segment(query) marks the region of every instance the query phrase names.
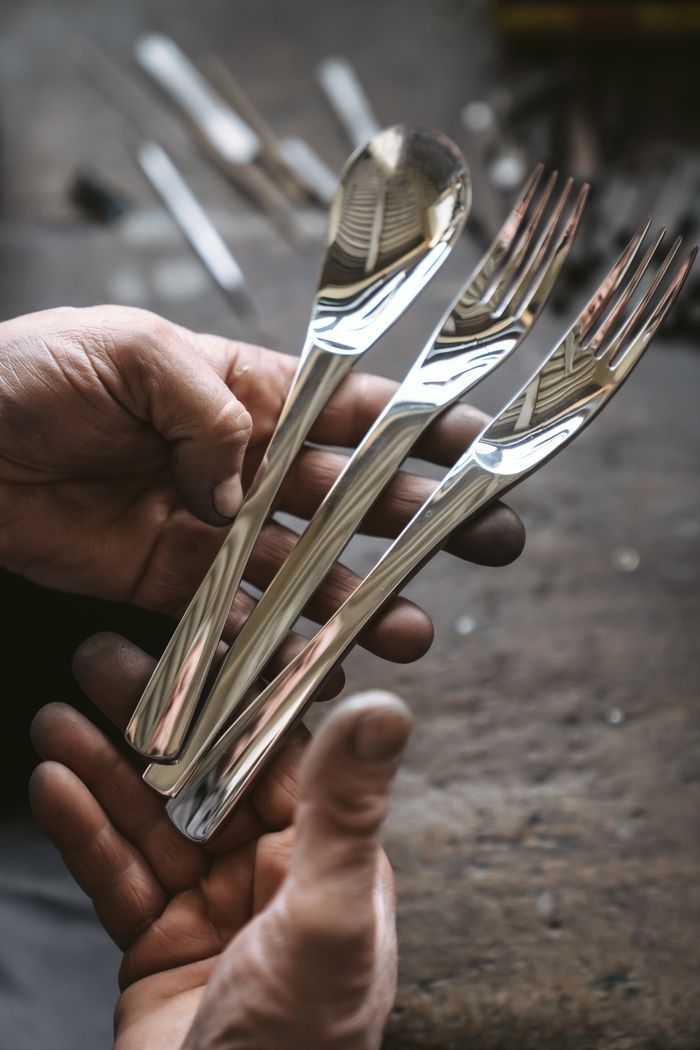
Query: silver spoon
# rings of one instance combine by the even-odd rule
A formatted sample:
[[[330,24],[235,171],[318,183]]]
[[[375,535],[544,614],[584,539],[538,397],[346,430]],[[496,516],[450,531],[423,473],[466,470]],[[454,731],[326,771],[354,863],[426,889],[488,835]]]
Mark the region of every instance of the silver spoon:
[[[348,160],[331,209],[327,249],[298,368],[268,447],[233,526],[167,646],[126,729],[126,738],[136,750],[155,760],[174,761],[180,751],[247,562],[280,485],[312,425],[337,386],[357,360],[370,349],[407,308],[446,259],[464,224],[470,203],[470,182],[463,157],[451,140],[437,132],[400,125],[381,132]]]

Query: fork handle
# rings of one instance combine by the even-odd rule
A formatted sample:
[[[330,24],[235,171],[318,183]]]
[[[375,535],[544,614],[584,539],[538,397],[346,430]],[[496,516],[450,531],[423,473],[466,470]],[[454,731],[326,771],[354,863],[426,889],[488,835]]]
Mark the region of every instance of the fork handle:
[[[306,647],[246,709],[212,747],[180,794],[169,800],[167,808],[171,821],[188,837],[199,842],[209,838],[248,788],[262,767],[269,761],[289,730],[301,718],[331,672],[352,647],[363,628],[435,551],[441,548],[454,528],[495,498],[505,486],[505,480],[481,469],[472,459],[466,465],[463,458],[459,470],[454,468],[360,585]]]
[[[205,706],[175,764],[150,766],[143,777],[149,785],[163,794],[175,794],[189,776],[195,763],[233,714],[352,536],[374,501],[390,481],[420,435],[441,408],[407,395],[412,384],[402,385],[373,425],[326,496],[312,519],[259,601],[230,649],[209,695]]]
[[[355,356],[331,353],[308,342],[305,348],[275,430],[246,498],[223,544],[176,629],[151,678],[126,730],[126,738],[136,750],[148,757],[171,762],[177,756],[190,723],[248,559],[282,481],[313,423],[331,395],[355,361]]]

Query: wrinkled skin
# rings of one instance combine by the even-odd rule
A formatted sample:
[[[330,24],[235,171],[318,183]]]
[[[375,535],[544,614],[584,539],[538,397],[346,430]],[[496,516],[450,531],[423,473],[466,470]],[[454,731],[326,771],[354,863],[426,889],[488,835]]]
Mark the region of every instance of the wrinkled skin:
[[[128,760],[84,717],[65,705],[51,704],[36,717],[32,736],[45,761],[35,770],[29,792],[35,814],[92,900],[104,928],[124,951],[115,1024],[115,1050],[375,1050],[380,1046],[384,1023],[394,1000],[396,979],[395,901],[391,870],[378,840],[387,805],[389,787],[412,724],[404,704],[387,694],[373,693],[340,704],[308,747],[306,730],[299,728],[215,841],[205,848],[182,840],[163,813],[163,801],[150,791]],[[123,639],[103,635],[86,642],[76,659],[76,674],[83,688],[116,724],[123,725],[154,663]]]
[[[260,460],[273,429],[297,363],[293,357],[212,336],[193,333],[147,312],[119,307],[50,310],[0,324],[0,564],[42,585],[133,603],[176,616],[182,613],[222,541],[228,518],[217,511],[217,502],[233,513]],[[345,380],[312,431],[311,440],[320,446],[355,447],[396,387],[390,380],[357,373]],[[487,564],[506,564],[519,554],[524,532],[514,513],[498,504],[453,538],[448,549],[463,558]],[[433,631],[427,615],[400,598],[364,633],[362,644],[387,659],[403,661],[419,658],[430,645]],[[344,464],[344,455],[307,445],[297,458],[278,500],[279,509],[309,519]],[[400,473],[362,526],[365,532],[391,537],[402,527],[433,488],[432,481]],[[451,464],[481,427],[485,417],[467,406],[457,406],[439,420],[416,451],[437,464]],[[251,584],[264,589],[296,539],[291,531],[270,521],[259,539],[245,574]],[[337,565],[312,600],[307,613],[318,622],[326,620],[357,584],[354,574]],[[230,640],[254,601],[240,590],[226,635]],[[293,636],[279,658],[284,664],[300,646]]]

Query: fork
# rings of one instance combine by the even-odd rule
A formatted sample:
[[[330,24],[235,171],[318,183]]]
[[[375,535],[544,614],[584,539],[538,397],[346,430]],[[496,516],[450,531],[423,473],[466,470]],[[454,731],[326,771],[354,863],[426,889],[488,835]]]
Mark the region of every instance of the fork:
[[[376,497],[384,490],[423,431],[448,406],[504,361],[524,339],[542,310],[571,247],[585,202],[588,187],[583,186],[564,222],[562,218],[573,183],[568,179],[550,214],[546,213],[558,176],[552,173],[538,195],[544,168],[538,165],[490,248],[454,302],[392,398],[360,444],[247,621],[228,654],[198,720],[174,765],[151,765],[144,779],[162,794],[174,794],[186,780],[195,763],[231,716],[360,524]]]
[[[303,714],[329,674],[354,643],[359,632],[377,612],[445,541],[456,526],[528,476],[562,449],[596,416],[635,366],[678,296],[696,254],[695,248],[666,281],[682,241],[676,241],[647,290],[626,319],[623,314],[652,261],[665,231],[656,236],[635,269],[631,271],[649,227],[649,222],[633,239],[571,328],[524,387],[484,429],[360,585],[306,647],[244,711],[212,747],[181,792],[169,801],[166,808],[173,823],[188,837],[196,841],[207,840],[220,825],[289,730]]]

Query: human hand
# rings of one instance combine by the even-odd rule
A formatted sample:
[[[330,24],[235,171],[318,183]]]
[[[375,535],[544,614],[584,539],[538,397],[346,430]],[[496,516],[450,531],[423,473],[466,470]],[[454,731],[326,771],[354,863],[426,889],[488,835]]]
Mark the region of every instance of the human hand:
[[[241,501],[241,485],[249,485],[275,425],[298,360],[293,357],[212,336],[192,333],[144,311],[118,307],[50,310],[0,324],[0,564],[42,585],[135,604],[177,616],[181,615],[223,540],[226,523]],[[355,447],[394,391],[395,383],[365,374],[353,374],[339,388],[309,436],[318,445]],[[505,564],[521,552],[523,529],[512,511],[499,504],[454,536],[448,549],[463,558],[487,564]],[[364,633],[361,643],[385,658],[405,661],[421,657],[432,640],[429,618],[409,602],[399,599]],[[326,449],[307,447],[299,454],[280,495],[277,508],[308,520],[341,469],[346,457]],[[364,531],[389,537],[402,528],[434,486],[428,479],[400,473],[363,524]],[[458,405],[437,422],[416,452],[435,463],[451,465],[484,423],[482,414]],[[248,583],[263,590],[295,542],[294,532],[271,521],[264,529],[245,572]],[[339,564],[331,572],[306,611],[311,618],[323,623],[357,585],[357,577]],[[225,636],[230,641],[252,607],[253,599],[240,589]],[[300,642],[292,638],[279,658],[288,662]]]
[[[395,905],[392,872],[378,841],[391,783],[410,730],[410,716],[402,703],[385,693],[372,693],[344,702],[334,711],[310,746],[301,726],[217,838],[204,848],[182,839],[163,812],[163,800],[150,791],[129,761],[84,717],[66,705],[52,704],[39,713],[33,727],[33,741],[45,760],[35,771],[29,788],[34,814],[61,852],[71,872],[89,896],[104,927],[125,953],[120,973],[121,994],[115,1014],[115,1050],[363,1050],[377,1050],[394,997],[396,978]],[[112,720],[123,727],[153,666],[153,660],[123,640],[104,635],[88,640],[76,656],[75,668],[80,684]]]

